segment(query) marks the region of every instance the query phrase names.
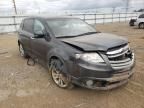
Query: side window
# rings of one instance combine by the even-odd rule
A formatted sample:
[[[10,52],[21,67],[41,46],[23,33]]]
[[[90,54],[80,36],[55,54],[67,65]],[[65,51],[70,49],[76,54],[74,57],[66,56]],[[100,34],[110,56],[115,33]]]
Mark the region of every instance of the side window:
[[[143,14],[138,17],[140,18],[144,18],[144,14]]]
[[[23,22],[23,30],[29,32],[29,33],[33,33],[33,19],[25,19]]]
[[[42,34],[45,29],[44,25],[38,20],[35,20],[34,23],[34,33],[38,34]]]

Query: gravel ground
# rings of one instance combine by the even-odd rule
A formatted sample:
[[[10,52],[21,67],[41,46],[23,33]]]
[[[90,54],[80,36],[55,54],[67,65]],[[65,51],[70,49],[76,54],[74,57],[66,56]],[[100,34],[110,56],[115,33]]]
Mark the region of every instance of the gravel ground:
[[[100,31],[105,32],[117,34],[128,38],[130,42],[131,46],[135,51],[137,60],[135,69],[135,74],[129,82],[128,85],[112,90],[107,91],[103,91],[91,90],[79,87],[77,87],[71,90],[64,90],[57,87],[52,81],[49,74],[45,68],[38,64],[34,66],[27,66],[27,60],[20,57],[17,42],[17,38],[16,34],[0,35],[0,108],[144,108],[144,29],[138,29],[135,27],[130,27],[125,23],[115,23],[113,24],[97,25],[97,29]]]

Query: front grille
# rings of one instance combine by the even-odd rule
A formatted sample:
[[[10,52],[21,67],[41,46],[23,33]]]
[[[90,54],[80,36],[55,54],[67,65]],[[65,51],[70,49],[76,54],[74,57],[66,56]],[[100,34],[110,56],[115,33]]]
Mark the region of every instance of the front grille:
[[[124,69],[131,66],[133,64],[134,56],[134,55],[131,51],[128,45],[126,45],[124,46],[116,47],[116,48],[108,50],[107,55],[110,63],[113,69],[117,70]]]

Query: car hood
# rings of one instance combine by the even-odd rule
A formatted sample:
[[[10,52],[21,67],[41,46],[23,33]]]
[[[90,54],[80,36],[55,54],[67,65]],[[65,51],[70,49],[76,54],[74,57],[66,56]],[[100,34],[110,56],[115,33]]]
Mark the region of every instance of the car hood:
[[[70,38],[61,38],[60,40],[67,44],[68,44],[74,47],[82,49],[84,51],[96,51],[100,50],[101,51],[106,51],[110,48],[116,47],[124,44],[128,43],[127,39],[126,39],[122,37],[111,34],[105,33],[96,33],[98,34],[94,34],[82,36]]]

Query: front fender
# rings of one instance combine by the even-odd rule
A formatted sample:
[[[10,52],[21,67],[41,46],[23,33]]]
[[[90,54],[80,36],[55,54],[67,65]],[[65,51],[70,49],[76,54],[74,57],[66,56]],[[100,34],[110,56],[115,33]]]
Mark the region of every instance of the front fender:
[[[55,57],[59,59],[64,65],[65,69],[64,68],[64,73],[67,73],[68,71],[67,66],[67,62],[70,62],[70,55],[65,51],[60,48],[56,48],[47,53],[47,65],[49,69],[49,66],[51,58]]]
[[[66,51],[61,50],[63,49],[56,48],[47,53],[47,60],[48,60],[53,56],[55,56],[59,58],[59,59],[63,59],[65,62],[65,60],[69,60],[69,57],[67,53],[66,52]]]

